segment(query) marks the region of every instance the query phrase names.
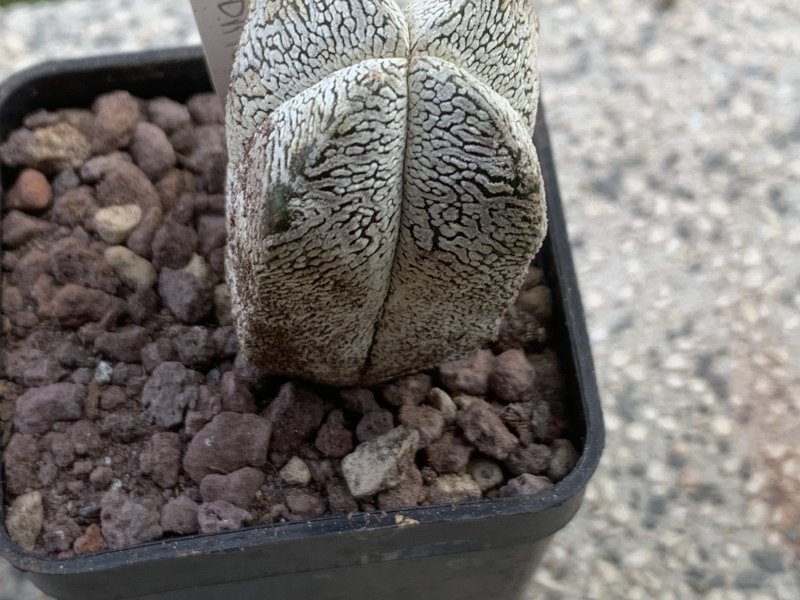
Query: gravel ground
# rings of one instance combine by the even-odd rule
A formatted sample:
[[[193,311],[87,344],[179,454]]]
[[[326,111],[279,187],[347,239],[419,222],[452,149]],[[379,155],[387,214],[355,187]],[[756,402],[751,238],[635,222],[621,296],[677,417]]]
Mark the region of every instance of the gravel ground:
[[[546,105],[606,411],[609,440],[604,460],[579,516],[557,537],[525,600],[626,598],[793,599],[800,597],[800,456],[796,438],[800,419],[800,366],[795,357],[800,353],[800,83],[800,19],[795,0],[538,0],[542,33],[542,75]],[[42,59],[197,42],[187,2],[140,0],[71,0],[0,9],[0,77]],[[44,598],[0,562],[0,600]]]

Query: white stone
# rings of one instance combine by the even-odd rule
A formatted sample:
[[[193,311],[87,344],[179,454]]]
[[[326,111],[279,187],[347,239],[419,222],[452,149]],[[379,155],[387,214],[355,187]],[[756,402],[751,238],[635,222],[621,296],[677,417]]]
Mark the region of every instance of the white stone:
[[[745,550],[740,546],[733,543],[726,543],[723,547],[724,555],[734,560],[740,560],[744,559],[745,555]]]
[[[304,486],[308,485],[312,478],[312,474],[306,462],[297,456],[291,458],[281,470],[279,474],[282,481],[288,485],[299,486]]]
[[[674,474],[661,462],[657,461],[653,461],[648,464],[646,471],[647,480],[653,483],[666,483],[672,480]]]
[[[95,381],[101,385],[110,383],[113,372],[113,368],[111,364],[105,361],[100,361],[97,365],[95,372]]]
[[[405,470],[412,462],[420,443],[420,437],[417,430],[400,426],[368,442],[363,443],[342,460],[342,471],[350,492],[357,498],[361,498],[373,495],[378,492],[396,486],[401,480]]]
[[[440,388],[432,388],[428,395],[427,403],[434,408],[441,412],[445,420],[445,422],[450,423],[454,421],[458,408],[450,395]]]
[[[205,259],[201,255],[194,253],[188,264],[183,269],[184,271],[193,275],[211,287],[215,286],[218,282],[218,278]]]
[[[478,483],[468,474],[459,475],[455,474],[440,475],[429,487],[427,498],[431,504],[439,504],[453,502],[461,502],[469,500],[479,500],[482,496],[482,491]]]
[[[157,279],[157,272],[153,266],[149,261],[123,246],[111,246],[105,250],[104,257],[121,281],[127,286],[134,289],[153,287]]]
[[[557,439],[552,442],[551,446],[552,454],[547,471],[547,476],[554,482],[558,482],[569,474],[579,460],[580,456],[577,450],[569,440],[565,439]]]
[[[636,569],[643,568],[651,562],[652,558],[651,551],[645,547],[641,547],[626,555],[623,560],[626,567]]]
[[[658,426],[663,430],[669,432],[676,432],[680,429],[680,425],[676,419],[671,416],[660,416],[658,420]]]
[[[669,387],[676,390],[682,389],[685,384],[684,375],[671,374],[666,377],[666,382]]]
[[[614,432],[618,431],[623,424],[619,416],[615,413],[610,413],[610,412],[605,415],[605,421],[606,429],[610,432]]]
[[[720,415],[713,418],[711,422],[711,431],[716,435],[722,437],[728,437],[734,432],[734,423],[728,416]]]
[[[110,244],[120,244],[125,241],[132,230],[138,225],[144,215],[140,206],[133,204],[114,206],[99,209],[94,216],[94,227],[99,236],[106,242]]]
[[[688,369],[690,365],[688,360],[686,356],[679,354],[673,354],[668,357],[664,363],[664,368],[671,370],[675,370],[684,371]]]
[[[646,405],[640,408],[641,415],[644,420],[654,421],[660,418],[659,411],[655,407]]]
[[[618,369],[623,369],[621,368],[626,367],[631,360],[629,352],[625,350],[619,349],[612,352],[610,356],[610,362],[612,366]]]
[[[41,492],[35,491],[18,496],[10,505],[6,519],[6,528],[10,537],[25,550],[32,551],[35,547],[37,539],[42,529],[44,514]]]
[[[650,434],[650,429],[641,423],[633,423],[626,427],[626,435],[631,441],[638,442],[645,442]]]
[[[611,508],[609,515],[612,520],[618,524],[624,525],[631,521],[631,512],[629,508],[624,504],[619,504]]]

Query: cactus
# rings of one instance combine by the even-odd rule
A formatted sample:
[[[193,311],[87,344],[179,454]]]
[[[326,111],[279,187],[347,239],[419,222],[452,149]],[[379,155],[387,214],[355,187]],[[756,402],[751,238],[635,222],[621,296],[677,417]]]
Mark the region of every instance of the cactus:
[[[543,183],[532,138],[538,97],[537,54],[538,24],[529,0],[254,0],[235,60],[227,106],[229,152],[227,273],[241,348],[252,363],[266,370],[339,386],[375,383],[463,355],[491,341],[546,233]]]

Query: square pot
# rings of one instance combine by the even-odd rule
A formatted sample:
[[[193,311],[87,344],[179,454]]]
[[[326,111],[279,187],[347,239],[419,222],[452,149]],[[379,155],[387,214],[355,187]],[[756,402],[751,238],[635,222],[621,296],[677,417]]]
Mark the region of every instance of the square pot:
[[[569,522],[579,508],[586,485],[596,469],[604,444],[604,428],[588,339],[560,199],[546,125],[540,109],[535,138],[546,186],[550,230],[538,260],[552,284],[555,316],[553,320],[554,337],[566,383],[565,397],[573,442],[581,457],[573,471],[553,488],[531,497],[481,501],[457,505],[314,519],[310,521],[252,527],[237,531],[164,540],[132,548],[58,560],[25,552],[8,537],[4,529],[2,490],[0,486],[0,553],[45,592],[62,600],[166,599],[171,600],[257,599],[398,600],[510,600],[518,598],[554,534]],[[31,111],[89,105],[96,95],[122,88],[141,98],[167,96],[179,101],[211,88],[200,48],[186,48],[45,64],[13,76],[0,87],[0,139],[4,139]],[[0,172],[0,189],[10,181],[10,171]]]

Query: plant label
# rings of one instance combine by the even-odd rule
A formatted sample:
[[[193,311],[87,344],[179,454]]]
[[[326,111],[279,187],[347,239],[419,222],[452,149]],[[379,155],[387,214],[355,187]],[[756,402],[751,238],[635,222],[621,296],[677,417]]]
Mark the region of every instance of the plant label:
[[[224,103],[226,98],[234,56],[240,39],[241,33],[248,16],[250,0],[191,0],[193,11],[200,35],[208,67],[215,90]]]

